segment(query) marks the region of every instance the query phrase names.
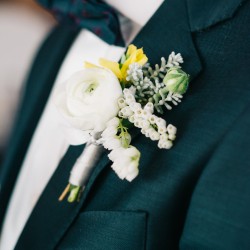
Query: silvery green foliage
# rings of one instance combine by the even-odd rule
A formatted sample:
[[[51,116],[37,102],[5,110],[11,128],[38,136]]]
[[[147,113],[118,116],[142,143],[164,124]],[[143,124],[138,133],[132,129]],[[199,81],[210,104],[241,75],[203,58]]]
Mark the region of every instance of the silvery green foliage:
[[[150,99],[150,100],[154,102],[154,106],[158,113],[163,113],[162,105],[163,106],[164,106],[169,110],[173,109],[171,108],[173,107],[169,104],[177,105],[180,103],[183,96],[180,94],[166,91],[166,88],[163,88]]]
[[[168,62],[163,56],[161,59],[161,64],[156,64],[153,69],[149,64],[147,64],[145,65],[143,71],[144,75],[150,77],[148,78],[153,79],[160,82],[165,76],[169,68],[174,67],[179,67],[180,64],[183,63],[183,59],[180,53],[176,54],[174,53],[176,52],[172,52],[169,56],[168,58]]]
[[[153,69],[149,64],[142,66],[136,63],[131,64],[127,72],[127,76],[126,80],[130,82],[135,86],[136,90],[135,96],[136,100],[145,105],[148,102],[153,102],[156,110],[160,113],[164,113],[163,112],[162,106],[165,106],[168,110],[172,109],[171,104],[177,105],[181,101],[182,95],[170,92],[166,90],[163,80],[166,75],[168,71],[171,67],[179,67],[180,63],[183,63],[183,59],[180,54],[181,53],[176,54],[173,52],[169,55],[168,62],[163,56],[161,59],[161,64],[156,64]]]
[[[142,66],[136,63],[134,63],[130,65],[128,70],[127,72],[127,76],[126,80],[130,82],[135,86],[136,90],[135,94],[135,98],[141,102],[139,103],[147,103],[149,98],[150,97],[154,95],[155,92],[156,94],[156,85],[149,77],[145,76],[144,75],[143,71]]]
[[[182,57],[180,53],[176,54],[174,53],[176,52],[172,52],[169,56],[167,64],[167,67],[174,67],[178,66],[182,63],[184,62]]]
[[[157,64],[156,64],[153,69],[150,65],[151,64],[146,64],[143,69],[143,72],[145,76],[146,76],[155,82],[156,82],[160,83],[165,76],[169,67],[168,68],[166,60],[163,56],[161,59],[161,65]]]

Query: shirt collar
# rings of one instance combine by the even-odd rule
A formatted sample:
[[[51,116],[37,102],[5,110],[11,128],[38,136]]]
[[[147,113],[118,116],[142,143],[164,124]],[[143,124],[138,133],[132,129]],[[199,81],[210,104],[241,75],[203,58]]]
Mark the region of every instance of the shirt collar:
[[[109,0],[105,0],[105,2],[112,6],[119,12],[124,16],[141,26],[144,26],[147,22],[153,15],[163,2],[165,0],[146,0],[140,1],[142,0],[129,0],[123,1]],[[143,7],[142,9],[142,5],[143,3]]]

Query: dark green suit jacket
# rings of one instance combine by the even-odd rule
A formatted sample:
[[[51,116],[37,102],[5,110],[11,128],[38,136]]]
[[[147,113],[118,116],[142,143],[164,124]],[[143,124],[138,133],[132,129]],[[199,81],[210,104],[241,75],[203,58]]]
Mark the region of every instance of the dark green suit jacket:
[[[131,183],[120,180],[110,168],[111,163],[105,152],[96,166],[80,202],[74,204],[60,203],[56,200],[67,182],[69,172],[76,158],[82,151],[82,146],[70,147],[43,193],[26,225],[16,246],[17,250],[75,249],[98,250],[125,250],[205,249],[246,250],[250,248],[250,73],[250,0],[166,0],[133,42],[137,46],[142,46],[152,63],[158,62],[161,56],[166,56],[172,51],[181,52],[185,60],[184,68],[192,77],[189,89],[181,105],[163,114],[167,121],[172,123],[178,127],[178,137],[174,147],[168,151],[158,149],[155,143],[149,140],[135,130],[132,143],[142,152],[139,176]],[[35,61],[29,77],[24,99],[1,174],[0,213],[0,221],[2,221],[11,192],[31,138],[43,109],[61,63],[78,32],[65,26],[59,26],[51,34],[43,45]]]

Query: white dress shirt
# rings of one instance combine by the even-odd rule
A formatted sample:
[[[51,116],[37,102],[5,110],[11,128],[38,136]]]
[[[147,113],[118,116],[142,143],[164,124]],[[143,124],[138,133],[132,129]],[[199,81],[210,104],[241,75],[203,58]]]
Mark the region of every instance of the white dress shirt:
[[[125,48],[118,47],[109,45],[90,32],[84,29],[79,34],[64,60],[58,74],[50,97],[33,136],[12,194],[5,218],[0,243],[0,250],[12,250],[16,243],[33,209],[41,194],[69,146],[60,128],[58,113],[52,101],[53,89],[63,83],[75,72],[82,69],[84,60],[90,62],[97,64],[100,57],[118,61],[121,56],[124,52]],[[150,18],[164,0],[130,0],[124,1],[106,0],[106,2],[115,7],[121,13],[121,29],[127,44],[132,40],[142,27]]]

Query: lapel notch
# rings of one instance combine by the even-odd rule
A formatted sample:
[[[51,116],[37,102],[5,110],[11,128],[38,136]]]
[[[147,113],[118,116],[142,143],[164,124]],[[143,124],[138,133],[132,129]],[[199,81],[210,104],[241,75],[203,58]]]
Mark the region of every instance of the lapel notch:
[[[194,32],[203,30],[208,28],[218,23],[226,20],[231,18],[233,16],[240,6],[245,0],[231,0],[227,1],[223,0],[208,0],[204,1],[198,0],[187,0],[189,18],[190,22],[191,31]]]
[[[150,60],[152,64],[159,62],[162,56],[166,57],[173,51],[177,53],[181,53],[184,59],[183,69],[190,75],[192,81],[200,73],[202,69],[202,65],[197,51],[193,42],[191,30],[189,24],[188,13],[186,4],[185,0],[170,0],[162,2],[163,3],[152,18],[149,21],[132,43],[133,43],[139,47],[143,47]]]

